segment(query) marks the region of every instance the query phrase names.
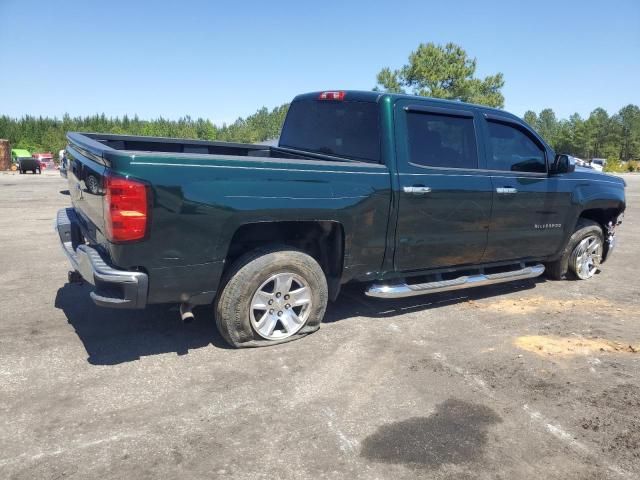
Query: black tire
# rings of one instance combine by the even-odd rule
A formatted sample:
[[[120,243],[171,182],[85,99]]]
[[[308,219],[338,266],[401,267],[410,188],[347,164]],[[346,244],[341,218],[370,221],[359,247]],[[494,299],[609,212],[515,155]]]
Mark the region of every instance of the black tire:
[[[326,309],[328,298],[328,292],[326,278],[322,269],[315,259],[303,252],[283,246],[254,251],[244,255],[235,262],[223,280],[223,286],[216,300],[215,309],[215,316],[217,327],[224,339],[235,348],[267,346],[295,340],[318,330]],[[263,283],[277,273],[294,273],[306,281],[311,291],[311,310],[304,325],[294,335],[278,340],[271,340],[261,337],[253,328],[250,318],[250,307],[253,296]]]
[[[597,222],[582,218],[578,222],[575,230],[566,245],[559,259],[555,261],[545,264],[545,273],[548,278],[558,280],[568,278],[578,279],[574,272],[570,267],[570,259],[576,248],[582,240],[591,235],[597,235],[602,243],[604,242],[604,235],[601,227]]]

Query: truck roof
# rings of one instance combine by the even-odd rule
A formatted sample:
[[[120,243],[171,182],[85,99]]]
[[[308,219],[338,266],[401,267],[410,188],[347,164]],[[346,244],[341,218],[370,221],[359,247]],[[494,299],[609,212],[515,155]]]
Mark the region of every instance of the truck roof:
[[[382,97],[387,97],[394,101],[401,99],[426,99],[432,102],[440,104],[444,107],[455,108],[460,108],[460,106],[466,106],[511,116],[518,118],[518,117],[504,110],[483,105],[464,102],[456,100],[452,100],[414,95],[393,93],[374,91],[346,90],[335,89],[337,90],[327,90],[311,92],[298,95],[292,101],[316,99],[324,92],[345,92],[345,98],[353,101],[370,102],[378,102]]]

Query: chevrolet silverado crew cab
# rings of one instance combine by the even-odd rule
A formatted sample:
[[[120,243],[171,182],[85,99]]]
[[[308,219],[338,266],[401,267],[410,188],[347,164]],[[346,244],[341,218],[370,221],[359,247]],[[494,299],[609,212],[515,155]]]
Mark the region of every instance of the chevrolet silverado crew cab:
[[[623,179],[576,167],[572,157],[556,153],[519,118],[503,111],[458,102],[376,92],[330,91],[298,95],[291,104],[277,146],[115,135],[69,133],[66,151],[72,207],[58,211],[57,227],[63,247],[73,267],[71,281],[83,279],[95,286],[90,296],[99,307],[140,308],[156,303],[180,303],[183,319],[191,316],[191,306],[212,304],[217,325],[224,338],[235,347],[268,345],[297,338],[319,329],[328,301],[336,298],[345,282],[361,282],[365,295],[390,299],[536,277],[545,271],[553,280],[569,276],[582,280],[590,279],[613,252],[616,228],[626,207]]]

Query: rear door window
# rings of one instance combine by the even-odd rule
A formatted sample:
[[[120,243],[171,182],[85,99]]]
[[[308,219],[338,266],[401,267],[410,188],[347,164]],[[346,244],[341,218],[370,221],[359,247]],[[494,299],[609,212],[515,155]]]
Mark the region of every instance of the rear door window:
[[[421,112],[411,112],[407,112],[407,124],[410,162],[416,166],[472,169],[478,168],[478,159],[473,118]]]
[[[302,100],[291,103],[280,139],[279,146],[318,153],[345,157],[363,161],[380,163],[379,107],[377,103],[370,102],[342,101]]]

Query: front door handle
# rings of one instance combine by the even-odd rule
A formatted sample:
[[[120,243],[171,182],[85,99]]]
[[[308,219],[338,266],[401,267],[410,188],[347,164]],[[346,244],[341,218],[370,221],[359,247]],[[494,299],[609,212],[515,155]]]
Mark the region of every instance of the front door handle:
[[[515,188],[511,187],[498,187],[497,186],[496,191],[498,194],[514,194],[518,192],[519,191]]]
[[[404,192],[409,194],[420,195],[426,194],[431,192],[431,188],[426,186],[421,186],[417,185],[415,186],[404,186],[403,189]]]

